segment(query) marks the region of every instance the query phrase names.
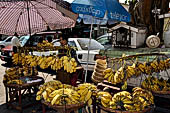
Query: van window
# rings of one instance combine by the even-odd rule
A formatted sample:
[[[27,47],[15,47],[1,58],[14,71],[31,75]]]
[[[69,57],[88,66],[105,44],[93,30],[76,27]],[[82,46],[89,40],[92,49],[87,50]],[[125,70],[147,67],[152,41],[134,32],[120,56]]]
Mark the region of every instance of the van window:
[[[68,45],[71,46],[76,47],[76,45],[74,41],[68,41]]]
[[[21,46],[23,47],[26,43],[30,37],[31,36],[22,36],[20,39]]]
[[[6,41],[4,42],[11,42],[12,38],[13,37],[7,37]]]

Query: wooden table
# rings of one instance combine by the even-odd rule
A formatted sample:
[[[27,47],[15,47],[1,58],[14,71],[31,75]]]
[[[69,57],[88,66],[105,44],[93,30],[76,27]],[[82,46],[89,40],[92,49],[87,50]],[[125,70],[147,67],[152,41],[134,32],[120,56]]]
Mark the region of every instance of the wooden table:
[[[30,79],[35,80],[39,79],[41,81],[38,81],[30,83],[23,83],[22,85],[14,84],[10,84],[4,83],[6,95],[6,101],[7,109],[9,106],[15,109],[20,111],[20,113],[22,113],[23,109],[24,108],[25,108],[34,104],[36,104],[31,102],[31,104],[23,105],[22,101],[24,98],[25,97],[29,97],[27,96],[32,97],[34,93],[35,96],[37,91],[38,91],[38,87],[42,84],[44,83],[44,79],[41,77],[33,76],[35,77],[27,77]],[[36,102],[35,100],[34,102]]]

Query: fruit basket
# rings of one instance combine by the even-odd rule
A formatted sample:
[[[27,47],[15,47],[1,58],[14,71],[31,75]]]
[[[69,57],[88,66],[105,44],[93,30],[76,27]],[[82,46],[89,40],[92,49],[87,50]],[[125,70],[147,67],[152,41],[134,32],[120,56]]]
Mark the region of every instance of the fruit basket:
[[[170,95],[170,91],[152,91],[153,94],[159,94],[166,95]]]
[[[61,112],[61,113],[65,111],[69,111],[67,112],[71,111],[76,110],[85,106],[86,104],[85,103],[81,103],[69,105],[51,105],[51,103],[47,102],[46,103],[43,99],[41,102],[41,103],[53,109]]]
[[[117,93],[113,94],[110,93],[105,91],[99,91],[97,94],[98,105],[99,109],[101,109],[108,112],[123,113],[144,113],[149,111],[153,109],[154,107],[154,98],[151,92],[146,90],[139,87],[136,87],[132,89],[132,93],[131,93],[127,91],[121,91]]]
[[[148,107],[141,111],[124,111],[118,110],[114,110],[110,108],[103,107],[102,105],[98,105],[100,109],[101,109],[108,112],[119,113],[145,113],[150,111],[153,110],[154,107],[152,106]]]

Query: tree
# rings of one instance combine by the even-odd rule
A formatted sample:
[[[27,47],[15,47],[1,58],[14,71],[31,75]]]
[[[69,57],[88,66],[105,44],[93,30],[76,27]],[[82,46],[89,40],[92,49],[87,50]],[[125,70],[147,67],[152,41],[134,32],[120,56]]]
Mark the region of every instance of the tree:
[[[153,13],[153,11],[156,7],[156,9],[161,9],[160,14],[163,14],[168,12],[169,5],[168,3],[170,0],[140,0],[140,1],[135,3],[131,1],[129,4],[130,5],[129,10],[130,13],[132,17],[132,24],[138,26],[144,26],[148,28],[148,35],[155,34],[159,32],[160,32],[160,36],[162,39],[163,27],[164,23],[163,19],[158,19],[158,14]]]

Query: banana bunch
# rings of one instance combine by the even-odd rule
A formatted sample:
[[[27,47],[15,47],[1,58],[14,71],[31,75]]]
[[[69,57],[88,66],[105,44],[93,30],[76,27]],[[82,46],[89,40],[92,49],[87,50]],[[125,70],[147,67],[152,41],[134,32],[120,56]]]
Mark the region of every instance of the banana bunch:
[[[25,60],[24,57],[25,59],[25,54],[23,53],[15,53],[12,57],[12,61],[15,65],[20,64],[25,64]]]
[[[41,86],[39,87],[39,91],[38,91],[36,96],[36,100],[39,100],[43,97],[45,100],[50,101],[50,98],[48,98],[49,94],[50,94],[55,90],[62,88],[63,86],[61,82],[56,80],[52,80],[54,81],[50,81],[45,83]]]
[[[159,60],[158,63],[159,61],[158,66],[158,70],[162,71],[165,70],[166,70],[165,61],[166,60]]]
[[[144,62],[143,64],[141,63],[138,64],[138,67],[141,72],[147,74],[147,75],[151,75],[153,71],[152,70],[152,65],[151,67],[150,63]]]
[[[114,83],[113,79],[114,81],[113,77],[114,79],[114,73],[112,69],[110,68],[106,68],[108,69],[104,70],[103,74],[104,76],[105,74],[104,79],[108,79],[109,82]]]
[[[148,63],[146,62],[142,63],[144,64],[140,63],[137,65],[137,66],[141,72],[146,74],[151,75],[153,71],[154,72],[160,72],[165,70],[169,68],[170,68],[170,58],[167,59],[163,60],[161,60],[157,59],[153,61]]]
[[[67,89],[63,88],[62,89],[54,90],[49,96],[51,104],[52,105],[56,104],[57,105],[67,105],[76,104],[80,103],[79,98],[80,100],[80,96],[77,91],[76,91],[72,89],[66,88]],[[45,99],[44,99],[45,101],[47,100]]]
[[[48,68],[47,61],[46,63],[47,58],[48,57],[44,56],[43,57],[42,56],[38,62],[38,66],[39,65],[41,69],[47,69]]]
[[[69,73],[77,72],[76,71],[77,63],[75,59],[74,58],[70,58],[66,56],[62,56],[64,57],[61,57],[61,59],[63,62],[63,64],[64,70],[68,72]]]
[[[60,59],[58,58],[60,57],[55,57],[57,58],[53,58],[53,60],[51,62],[51,69],[56,71],[62,68],[63,66],[62,60]]]
[[[148,90],[155,91],[170,91],[170,85],[168,81],[169,80],[164,80],[163,78],[159,79],[155,77],[151,76],[147,77],[142,83],[143,84],[141,84],[143,88]]]
[[[110,102],[110,108],[119,110],[128,111],[133,111],[134,109],[133,105],[133,101],[132,97],[130,93],[126,91],[124,91],[114,94],[114,96],[113,96],[111,101]]]
[[[38,48],[42,48],[42,49],[46,47],[51,48],[53,48],[53,43],[49,43],[48,41],[43,40],[43,42],[42,43],[38,43],[37,46]]]
[[[110,101],[112,100],[112,97],[110,93],[102,91],[101,91],[99,92],[98,92],[96,97],[98,98],[96,99],[99,99],[102,106],[107,107],[111,106],[110,105]]]
[[[108,80],[110,82],[114,84],[120,83],[124,81],[125,78],[124,67],[121,67],[114,73],[111,68],[106,69],[103,73],[105,75],[104,78]]]
[[[6,83],[9,84],[16,84],[20,85],[24,83],[23,82],[22,80],[14,79],[16,80],[11,80]]]
[[[22,68],[16,67],[8,69],[5,71],[5,74],[3,78],[3,81],[6,82],[16,79],[18,79],[22,76],[32,76],[33,72],[32,73],[33,69],[30,67],[23,66],[25,67]],[[34,74],[35,76],[38,72],[34,67]]]
[[[24,83],[23,82],[22,80],[15,79],[17,80],[11,80],[6,83],[9,84],[16,84],[20,85]]]
[[[36,67],[38,65],[37,62],[37,57],[39,56],[26,55],[25,58],[26,63],[25,64],[31,67]],[[24,65],[23,62],[22,65]]]
[[[127,78],[126,76],[127,79],[132,77],[133,75],[137,76],[141,75],[141,72],[137,65],[138,65],[138,61],[137,63],[133,63],[131,66],[127,66],[126,70],[126,74]]]
[[[154,98],[151,92],[147,90],[143,89],[139,87],[134,87],[132,91],[133,91],[132,95],[133,97],[134,107],[136,111],[140,111],[145,109],[146,107],[154,104]]]
[[[26,66],[22,66],[24,67],[20,69],[22,69],[23,76],[31,76],[38,75],[38,72],[36,68]]]
[[[78,90],[77,91],[80,96],[80,102],[87,103],[89,107],[92,103],[92,95],[95,95],[97,90],[97,87],[95,85],[88,83],[82,83],[84,84],[79,84],[78,86]]]
[[[132,112],[141,111],[145,109],[147,107],[154,104],[153,97],[152,93],[148,91],[138,87],[134,87],[132,91],[133,91],[132,94],[126,91],[122,91],[117,93],[113,95],[113,97],[107,92],[98,92],[97,94],[97,98],[103,107],[111,108],[111,109],[123,111],[130,111]]]
[[[3,78],[3,82],[7,82],[13,80],[18,79],[20,74],[21,74],[21,69],[19,67],[15,67],[13,68],[7,69],[5,72],[5,74]]]

